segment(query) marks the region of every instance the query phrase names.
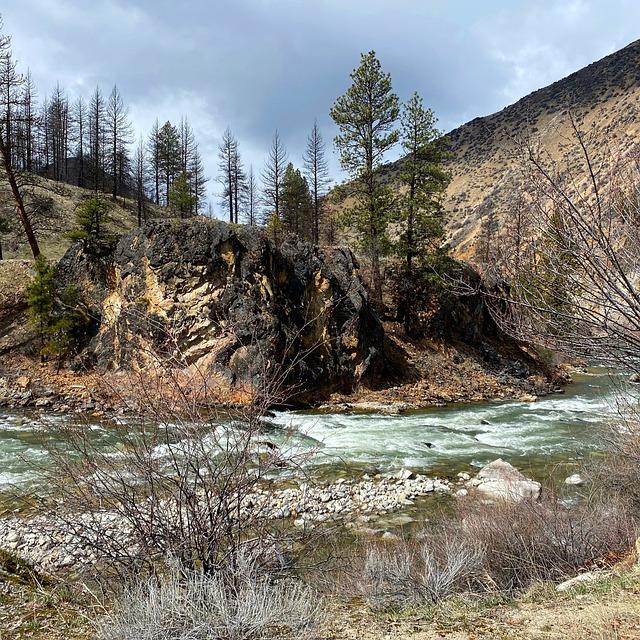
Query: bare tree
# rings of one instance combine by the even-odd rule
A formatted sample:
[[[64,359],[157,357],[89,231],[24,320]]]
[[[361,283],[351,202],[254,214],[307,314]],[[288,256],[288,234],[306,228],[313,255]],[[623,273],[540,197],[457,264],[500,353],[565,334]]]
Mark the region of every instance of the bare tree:
[[[141,136],[134,154],[133,166],[134,170],[134,181],[137,206],[137,221],[139,227],[147,220],[147,213],[145,203],[146,198],[145,189],[145,178],[146,174],[144,142]]]
[[[49,102],[49,112],[47,123],[49,130],[48,138],[50,141],[52,153],[52,165],[51,167],[53,179],[57,181],[66,180],[68,175],[68,155],[69,127],[69,109],[67,96],[61,87],[57,85]]]
[[[315,121],[307,142],[307,147],[303,158],[306,177],[309,185],[313,201],[313,221],[312,240],[314,244],[318,244],[320,236],[320,220],[322,216],[322,201],[329,183],[328,164],[325,154],[325,147],[321,133],[318,126],[317,121]]]
[[[37,93],[35,85],[32,78],[30,69],[25,76],[21,100],[21,112],[20,116],[21,136],[21,142],[22,168],[30,172],[34,170],[35,140],[35,135],[37,122],[36,111],[36,103]]]
[[[114,86],[108,101],[106,111],[106,130],[109,140],[109,149],[112,183],[112,198],[116,199],[123,186],[124,167],[127,159],[127,148],[130,143],[132,131],[128,113],[128,109],[125,105],[117,86]]]
[[[257,222],[258,188],[257,181],[254,173],[253,166],[250,166],[246,184],[246,188],[244,192],[244,200],[245,222],[251,226],[255,226]]]
[[[235,224],[239,224],[239,215],[240,203],[244,196],[247,187],[246,176],[240,155],[238,142],[235,143],[235,152],[233,156],[232,167],[233,201],[233,216]]]
[[[76,144],[77,180],[78,186],[84,187],[85,183],[85,142],[87,114],[87,108],[82,96],[78,97],[73,106],[72,120],[73,128],[73,137]]]
[[[148,138],[147,144],[148,164],[150,176],[154,187],[154,200],[156,205],[160,205],[160,152],[159,133],[160,129],[158,119],[156,119]]]
[[[10,36],[0,34],[0,106],[5,149],[10,162],[14,167],[14,125],[20,102],[20,89],[24,82],[24,78],[17,72],[17,62],[13,59]],[[0,16],[0,32],[3,26],[2,20]]]
[[[5,175],[10,186],[11,192],[15,203],[15,207],[18,219],[24,231],[34,259],[40,255],[40,248],[32,226],[31,220],[26,208],[22,190],[12,165],[9,153],[4,143],[2,127],[0,129],[0,153]]]
[[[91,99],[90,106],[90,123],[89,132],[91,159],[93,190],[99,191],[104,181],[104,166],[103,162],[104,154],[104,146],[106,131],[106,125],[105,120],[106,112],[104,98],[99,87],[96,87]]]
[[[193,212],[195,214],[201,213],[202,205],[206,198],[206,184],[209,180],[205,175],[204,166],[197,143],[195,143],[193,149],[188,172],[192,192]]]
[[[525,241],[527,259],[504,261],[496,266],[505,285],[486,294],[493,300],[492,308],[501,325],[517,338],[545,346],[572,356],[593,358],[640,372],[640,296],[637,280],[640,269],[640,210],[637,186],[640,175],[640,158],[637,148],[626,154],[613,154],[596,143],[596,131],[585,133],[576,118],[569,115],[574,147],[580,151],[580,160],[571,164],[548,153],[538,140],[526,146],[524,196],[531,219],[527,224],[531,234]]]
[[[276,129],[266,163],[262,173],[263,191],[263,202],[267,208],[265,214],[265,219],[269,219],[273,215],[279,221],[281,213],[281,195],[282,183],[287,163],[288,155],[278,131]]]
[[[221,194],[221,200],[228,207],[229,217],[229,222],[233,224],[236,210],[235,203],[235,199],[236,191],[234,185],[234,174],[237,151],[237,141],[228,127],[224,132],[222,140],[219,146],[219,169],[221,172],[218,181],[222,184],[223,190]]]

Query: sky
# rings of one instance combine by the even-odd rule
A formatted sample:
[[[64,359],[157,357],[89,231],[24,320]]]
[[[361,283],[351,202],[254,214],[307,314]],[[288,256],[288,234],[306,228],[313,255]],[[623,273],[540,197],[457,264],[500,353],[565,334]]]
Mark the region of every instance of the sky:
[[[299,166],[309,130],[316,118],[325,138],[333,179],[343,179],[332,141],[336,132],[328,114],[333,101],[348,88],[350,74],[363,51],[375,50],[385,70],[392,74],[394,90],[403,101],[417,90],[438,115],[440,128],[445,132],[471,119],[494,112],[524,96],[640,38],[640,1],[624,0],[181,0],[3,0],[0,10],[22,71],[30,68],[41,98],[59,82],[71,96],[89,96],[98,83],[106,94],[116,83],[128,105],[136,131],[146,133],[155,119],[177,123],[183,114],[189,118],[198,139],[210,182],[208,186],[213,209],[220,212],[217,151],[222,132],[229,126],[238,140],[243,161],[260,173],[275,129],[279,130],[293,163]]]

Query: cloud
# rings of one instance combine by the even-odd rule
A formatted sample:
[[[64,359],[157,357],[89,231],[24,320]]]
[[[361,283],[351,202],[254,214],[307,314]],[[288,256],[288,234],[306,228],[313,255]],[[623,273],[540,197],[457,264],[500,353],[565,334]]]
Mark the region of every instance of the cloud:
[[[246,163],[260,171],[274,131],[278,128],[294,162],[300,163],[308,131],[316,117],[329,143],[335,133],[327,111],[349,84],[349,72],[357,65],[360,52],[375,49],[402,99],[417,89],[435,110],[445,130],[492,111],[634,40],[634,27],[640,17],[640,4],[627,0],[605,3],[580,0],[499,1],[391,0],[233,0],[192,0],[186,4],[168,0],[19,0],[2,9],[6,30],[14,36],[14,48],[23,68],[29,65],[42,95],[51,91],[58,80],[72,94],[88,94],[99,83],[106,94],[116,82],[131,109],[136,127],[145,131],[155,118],[177,120],[184,113],[191,120],[204,154],[207,173],[213,178],[217,172],[217,146],[222,131],[229,125],[240,142]],[[333,174],[340,178],[337,156],[330,154]],[[210,192],[217,190],[212,179]]]

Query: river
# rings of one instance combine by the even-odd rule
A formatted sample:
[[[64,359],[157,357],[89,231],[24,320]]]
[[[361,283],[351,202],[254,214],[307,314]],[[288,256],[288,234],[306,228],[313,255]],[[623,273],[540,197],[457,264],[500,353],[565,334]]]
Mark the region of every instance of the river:
[[[308,467],[322,479],[407,468],[424,473],[452,476],[457,472],[502,457],[533,477],[541,479],[559,465],[566,470],[597,449],[603,432],[615,409],[616,378],[594,369],[590,373],[577,375],[574,384],[567,387],[565,394],[555,394],[531,403],[512,401],[460,404],[397,415],[364,414],[331,414],[312,412],[280,412],[268,419],[267,432],[273,442],[299,452],[308,452]],[[48,445],[58,444],[55,425],[78,417],[70,416],[0,411],[0,488],[37,481],[37,470],[46,464]],[[94,422],[89,427],[110,446],[109,428]]]

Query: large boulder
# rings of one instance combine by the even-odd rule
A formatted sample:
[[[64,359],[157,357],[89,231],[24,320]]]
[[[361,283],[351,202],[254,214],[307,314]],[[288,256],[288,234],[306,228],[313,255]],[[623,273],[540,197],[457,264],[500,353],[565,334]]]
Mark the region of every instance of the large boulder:
[[[190,367],[214,374],[231,386],[247,384],[276,371],[308,390],[349,391],[355,386],[375,378],[381,363],[383,328],[368,300],[367,292],[358,276],[358,265],[350,250],[335,248],[321,250],[297,238],[288,238],[276,245],[262,229],[233,225],[199,218],[183,222],[152,222],[122,237],[111,254],[96,257],[86,252],[80,244],[73,245],[57,267],[61,279],[79,284],[91,302],[99,324],[97,332],[83,352],[83,363],[106,368],[141,368],[155,362]]]
[[[499,501],[518,502],[524,500],[536,500],[540,496],[541,484],[526,477],[509,463],[501,459],[497,459],[482,468],[475,477],[467,483],[478,494],[487,499]]]

